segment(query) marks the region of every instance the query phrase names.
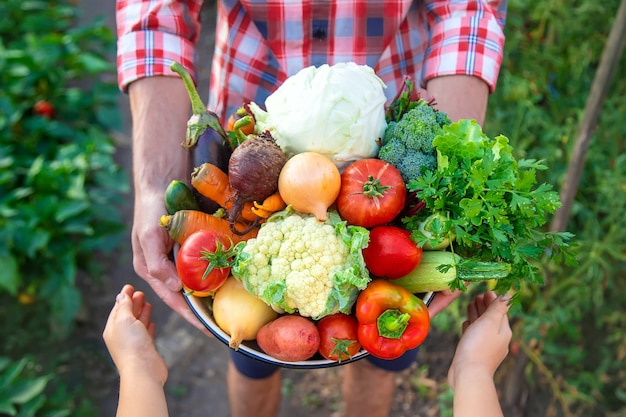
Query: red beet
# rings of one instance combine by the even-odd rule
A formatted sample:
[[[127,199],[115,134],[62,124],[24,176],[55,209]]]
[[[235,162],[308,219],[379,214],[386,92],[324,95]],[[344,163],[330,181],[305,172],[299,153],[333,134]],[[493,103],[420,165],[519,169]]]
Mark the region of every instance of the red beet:
[[[253,201],[261,202],[276,192],[278,188],[278,179],[281,171],[287,160],[286,155],[276,143],[269,132],[265,132],[256,136],[251,136],[241,144],[235,148],[229,160],[228,173],[229,181],[234,193],[234,203],[229,216],[232,231],[242,234],[246,231],[239,232],[234,229],[234,224],[240,213],[243,206],[246,202]]]

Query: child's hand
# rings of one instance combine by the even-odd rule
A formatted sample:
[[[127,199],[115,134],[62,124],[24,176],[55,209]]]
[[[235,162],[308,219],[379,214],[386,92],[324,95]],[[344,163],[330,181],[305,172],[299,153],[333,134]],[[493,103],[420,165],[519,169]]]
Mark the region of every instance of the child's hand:
[[[144,293],[135,290],[131,285],[125,285],[116,298],[116,302],[108,318],[103,334],[106,346],[120,374],[127,372],[136,372],[147,373],[156,380],[164,384],[167,378],[168,372],[167,367],[162,357],[157,353],[154,342],[155,325],[150,320],[152,306],[145,301]]]
[[[468,320],[463,323],[463,333],[448,373],[448,379],[450,386],[454,390],[455,378],[459,373],[468,370],[475,372],[486,372],[493,377],[497,368],[508,353],[509,344],[512,334],[507,314],[509,308],[508,303],[508,298],[498,297],[492,292],[488,292],[483,295],[478,295],[475,300],[468,305]]]

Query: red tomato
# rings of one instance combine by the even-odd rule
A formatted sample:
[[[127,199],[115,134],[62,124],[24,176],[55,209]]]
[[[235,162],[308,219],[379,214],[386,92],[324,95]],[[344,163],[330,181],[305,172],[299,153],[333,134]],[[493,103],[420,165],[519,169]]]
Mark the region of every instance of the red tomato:
[[[230,241],[223,235],[212,230],[200,230],[190,235],[182,244],[176,258],[176,266],[178,274],[184,286],[192,291],[205,292],[215,291],[224,283],[229,275],[233,253]]]
[[[393,166],[386,162],[378,159],[371,158],[359,160],[346,167],[341,176],[341,188],[337,200],[337,208],[342,218],[351,224],[369,228],[388,223],[398,215],[404,207],[406,196],[406,186],[399,171]]]
[[[35,104],[33,109],[35,113],[39,115],[47,118],[51,118],[53,117],[55,112],[54,107],[51,103],[45,100],[40,100],[35,103]]]
[[[365,262],[368,269],[373,275],[390,279],[397,279],[406,275],[410,272],[421,262],[422,256],[422,249],[417,246],[415,242],[410,239],[410,232],[404,229],[392,226],[376,226],[370,232],[370,239],[368,247],[362,251]]]
[[[317,326],[320,336],[320,343],[318,351],[324,358],[340,362],[349,359],[362,348],[358,342],[358,323],[355,317],[340,313],[326,316],[318,321]]]

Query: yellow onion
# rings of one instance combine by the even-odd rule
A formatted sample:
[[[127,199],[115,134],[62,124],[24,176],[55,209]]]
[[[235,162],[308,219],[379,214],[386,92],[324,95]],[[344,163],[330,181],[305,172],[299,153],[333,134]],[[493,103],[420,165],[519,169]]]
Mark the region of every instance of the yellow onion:
[[[314,215],[320,221],[325,221],[327,217],[327,210],[334,202],[339,194],[341,183],[341,175],[336,165],[326,156],[313,152],[304,152],[295,155],[289,159],[281,170],[278,183],[279,192],[285,203],[289,205],[295,210],[302,213]]]
[[[242,283],[231,275],[220,288],[216,291],[213,302],[213,314],[216,324],[226,333],[230,336],[229,346],[237,351],[242,341],[247,340],[254,340],[260,328],[267,323],[277,318],[278,314],[268,305],[245,289]]]

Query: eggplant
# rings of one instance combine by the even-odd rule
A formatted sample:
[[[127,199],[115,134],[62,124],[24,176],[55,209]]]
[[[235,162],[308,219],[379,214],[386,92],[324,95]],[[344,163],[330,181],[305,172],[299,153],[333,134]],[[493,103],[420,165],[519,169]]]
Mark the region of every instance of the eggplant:
[[[207,129],[200,136],[192,151],[193,157],[192,159],[194,167],[198,167],[207,162],[219,167],[222,171],[227,172],[230,158],[232,152],[225,142],[223,138],[219,133],[212,129]],[[221,207],[212,200],[202,195],[192,186],[193,194],[201,210],[209,213],[213,213]]]
[[[190,98],[193,113],[187,123],[186,139],[181,146],[191,150],[194,167],[197,167],[207,162],[215,165],[227,173],[229,160],[232,152],[227,141],[227,134],[215,113],[208,110],[199,95],[190,75],[183,66],[176,62],[172,62],[170,66],[171,70],[180,75],[184,83]],[[193,188],[194,196],[201,210],[212,214],[220,208],[218,204],[203,196]]]

